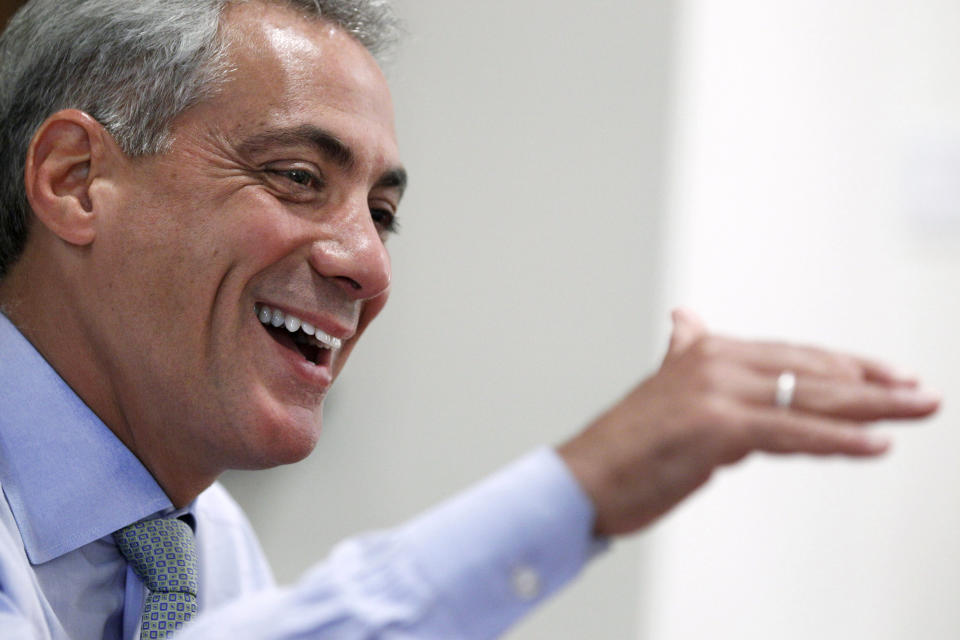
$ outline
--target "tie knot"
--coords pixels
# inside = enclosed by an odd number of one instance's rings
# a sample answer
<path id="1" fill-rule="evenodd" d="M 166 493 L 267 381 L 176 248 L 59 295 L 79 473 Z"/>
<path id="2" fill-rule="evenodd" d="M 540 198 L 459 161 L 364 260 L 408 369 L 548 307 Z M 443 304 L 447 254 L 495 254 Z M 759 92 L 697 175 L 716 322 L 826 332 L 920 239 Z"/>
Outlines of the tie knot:
<path id="1" fill-rule="evenodd" d="M 160 518 L 135 523 L 115 532 L 113 536 L 120 551 L 150 591 L 166 593 L 186 593 L 196 596 L 198 591 L 197 562 L 192 529 L 179 519 Z"/>

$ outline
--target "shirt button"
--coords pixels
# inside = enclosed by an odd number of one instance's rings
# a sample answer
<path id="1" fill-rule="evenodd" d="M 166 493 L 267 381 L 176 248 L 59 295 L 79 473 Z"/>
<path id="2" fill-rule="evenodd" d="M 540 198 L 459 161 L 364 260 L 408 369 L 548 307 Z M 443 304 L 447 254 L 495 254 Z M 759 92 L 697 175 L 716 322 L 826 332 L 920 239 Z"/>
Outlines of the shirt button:
<path id="1" fill-rule="evenodd" d="M 512 584 L 515 595 L 523 601 L 532 601 L 540 595 L 541 591 L 541 580 L 539 574 L 532 568 L 528 566 L 522 566 L 515 568 L 512 574 Z"/>

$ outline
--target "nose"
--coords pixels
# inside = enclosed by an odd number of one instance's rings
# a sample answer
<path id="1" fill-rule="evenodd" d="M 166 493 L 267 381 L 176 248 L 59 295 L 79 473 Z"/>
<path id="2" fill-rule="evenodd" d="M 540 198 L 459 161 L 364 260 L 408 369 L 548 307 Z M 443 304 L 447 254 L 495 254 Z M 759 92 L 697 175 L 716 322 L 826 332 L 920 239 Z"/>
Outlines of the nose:
<path id="1" fill-rule="evenodd" d="M 366 300 L 381 294 L 389 288 L 391 277 L 390 257 L 364 201 L 362 206 L 354 207 L 351 215 L 341 217 L 332 228 L 328 228 L 324 237 L 313 242 L 310 253 L 311 266 L 319 273 L 335 282 L 353 299 Z"/>

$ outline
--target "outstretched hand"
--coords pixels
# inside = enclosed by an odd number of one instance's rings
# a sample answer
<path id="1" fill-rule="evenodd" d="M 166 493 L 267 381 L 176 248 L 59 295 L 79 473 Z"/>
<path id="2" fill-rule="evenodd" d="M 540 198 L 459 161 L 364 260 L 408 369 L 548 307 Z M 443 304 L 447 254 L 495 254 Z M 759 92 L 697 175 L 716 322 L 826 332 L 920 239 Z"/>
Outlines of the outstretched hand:
<path id="1" fill-rule="evenodd" d="M 918 381 L 878 362 L 815 348 L 781 343 L 743 341 L 710 334 L 698 317 L 687 310 L 673 312 L 674 326 L 669 348 L 660 369 L 558 450 L 591 499 L 596 509 L 595 532 L 599 535 L 617 535 L 632 532 L 652 522 L 708 480 L 716 468 L 739 461 L 753 451 L 863 457 L 880 455 L 889 448 L 889 441 L 863 427 L 877 420 L 920 418 L 931 414 L 939 408 L 939 396 L 919 388 Z M 778 378 L 786 371 L 795 374 L 796 386 L 789 406 L 776 406 Z"/>

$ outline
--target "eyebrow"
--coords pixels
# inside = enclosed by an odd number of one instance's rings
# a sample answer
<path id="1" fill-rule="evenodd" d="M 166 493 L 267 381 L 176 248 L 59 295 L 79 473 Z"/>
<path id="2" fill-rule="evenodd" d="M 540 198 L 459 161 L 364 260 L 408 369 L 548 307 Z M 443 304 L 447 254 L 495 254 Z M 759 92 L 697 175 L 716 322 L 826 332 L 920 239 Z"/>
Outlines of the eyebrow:
<path id="1" fill-rule="evenodd" d="M 255 154 L 279 146 L 289 146 L 304 145 L 311 146 L 327 159 L 333 162 L 346 171 L 351 171 L 355 167 L 356 157 L 352 149 L 335 135 L 321 127 L 306 124 L 290 128 L 268 130 L 245 139 L 239 145 L 239 151 L 245 155 Z M 401 167 L 396 167 L 385 172 L 374 185 L 381 188 L 397 188 L 402 196 L 408 182 L 407 172 Z"/>
<path id="2" fill-rule="evenodd" d="M 350 170 L 354 165 L 355 159 L 354 154 L 348 145 L 331 133 L 321 128 L 311 125 L 301 125 L 296 127 L 284 129 L 273 129 L 262 132 L 245 139 L 239 145 L 239 152 L 250 154 L 266 151 L 278 146 L 289 146 L 304 145 L 311 146 L 328 159 L 334 162 L 343 169 Z"/>

